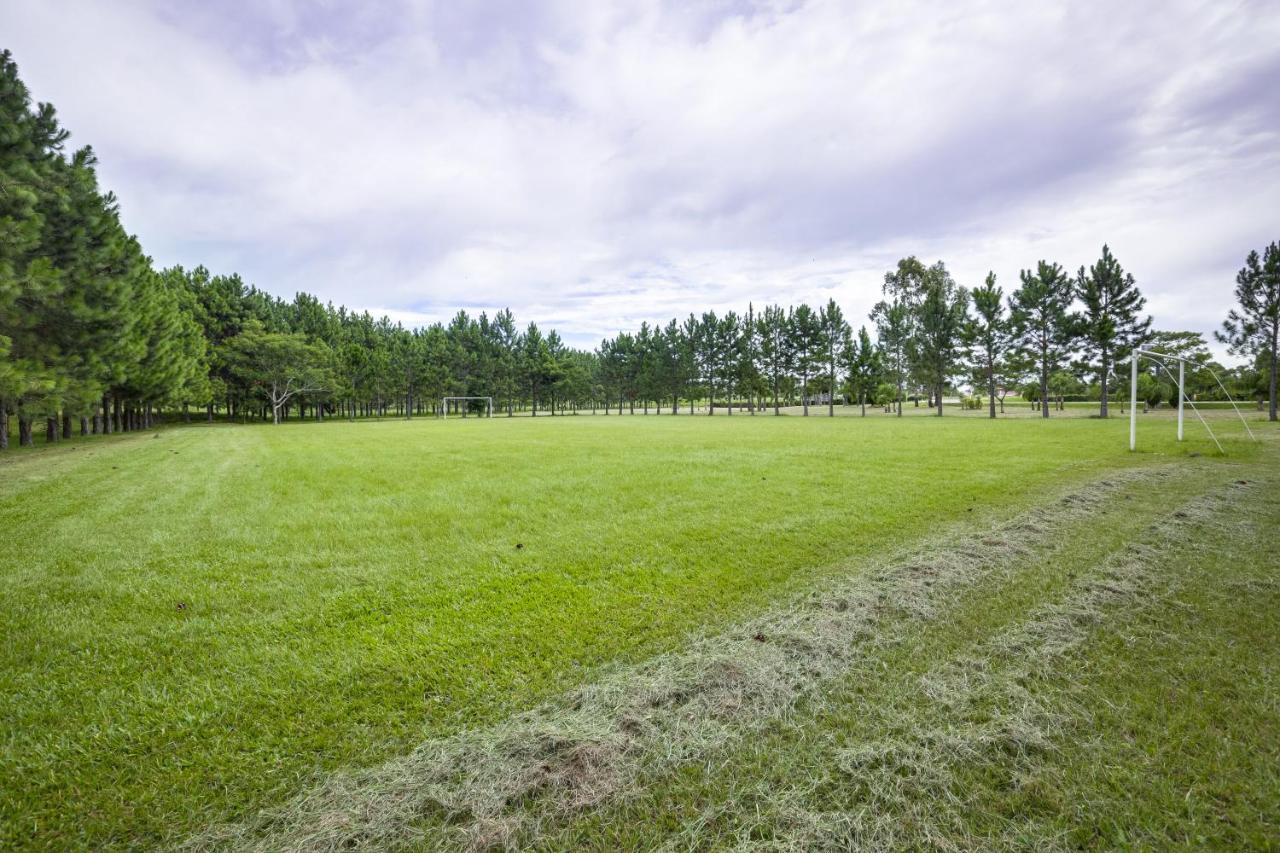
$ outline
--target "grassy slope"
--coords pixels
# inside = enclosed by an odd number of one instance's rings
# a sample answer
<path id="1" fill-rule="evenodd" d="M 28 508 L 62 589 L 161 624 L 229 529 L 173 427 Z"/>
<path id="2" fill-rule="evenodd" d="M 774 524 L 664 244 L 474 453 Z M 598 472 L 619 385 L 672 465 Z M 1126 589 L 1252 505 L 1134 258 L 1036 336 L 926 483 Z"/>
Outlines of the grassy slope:
<path id="1" fill-rule="evenodd" d="M 0 548 L 15 556 L 3 570 L 0 714 L 5 728 L 0 763 L 0 843 L 125 844 L 179 838 L 209 822 L 244 814 L 291 793 L 314 771 L 375 761 L 430 735 L 501 718 L 583 678 L 604 661 L 637 659 L 679 645 L 690 631 L 721 624 L 822 576 L 825 566 L 917 538 L 940 523 L 1022 506 L 1052 484 L 1152 458 L 1125 454 L 1123 422 L 838 421 L 734 418 L 558 419 L 193 428 L 91 442 L 0 462 Z M 1168 454 L 1210 449 L 1198 436 L 1176 451 L 1168 436 L 1144 435 L 1144 445 Z"/>

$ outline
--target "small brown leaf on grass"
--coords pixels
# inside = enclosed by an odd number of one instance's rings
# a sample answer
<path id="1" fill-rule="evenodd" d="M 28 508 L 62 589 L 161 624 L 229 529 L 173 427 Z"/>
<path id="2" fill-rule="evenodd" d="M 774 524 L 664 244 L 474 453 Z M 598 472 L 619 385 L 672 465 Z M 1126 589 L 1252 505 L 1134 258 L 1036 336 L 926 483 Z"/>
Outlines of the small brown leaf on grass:
<path id="1" fill-rule="evenodd" d="M 766 638 L 764 634 L 760 632 L 758 632 L 753 635 L 752 639 L 756 641 L 761 643 L 766 642 Z"/>
<path id="2" fill-rule="evenodd" d="M 176 611 L 185 611 L 188 607 L 187 603 L 180 601 L 176 603 Z"/>

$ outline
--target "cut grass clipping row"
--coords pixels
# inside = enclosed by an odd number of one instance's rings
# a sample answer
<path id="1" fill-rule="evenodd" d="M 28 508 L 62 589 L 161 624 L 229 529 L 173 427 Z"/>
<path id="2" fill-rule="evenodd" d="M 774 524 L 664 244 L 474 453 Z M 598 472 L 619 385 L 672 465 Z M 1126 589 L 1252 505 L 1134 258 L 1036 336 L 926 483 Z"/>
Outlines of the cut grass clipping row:
<path id="1" fill-rule="evenodd" d="M 1173 495 L 1203 472 L 1165 468 L 1116 474 L 993 528 L 965 547 L 919 549 L 808 597 L 796 607 L 749 622 L 736 631 L 699 640 L 686 649 L 625 670 L 500 725 L 422 744 L 413 754 L 360 773 L 341 773 L 279 810 L 196 837 L 189 846 L 324 849 L 421 844 L 479 848 L 532 844 L 561 832 L 566 846 L 588 840 L 561 825 L 590 810 L 635 797 L 651 781 L 731 749 L 736 742 L 796 713 L 802 701 L 812 705 L 825 685 L 859 674 L 942 618 L 969 588 L 1008 586 L 1065 538 L 1088 528 L 1140 486 Z M 1122 550 L 1061 589 L 1059 601 L 1042 605 L 980 647 L 921 677 L 917 690 L 906 689 L 864 709 L 894 736 L 835 750 L 833 771 L 855 781 L 850 811 L 812 812 L 802 804 L 826 776 L 811 776 L 768 794 L 775 821 L 763 835 L 754 828 L 731 839 L 739 843 L 755 840 L 796 848 L 852 843 L 879 846 L 972 842 L 963 823 L 967 800 L 953 770 L 959 765 L 982 768 L 993 756 L 1033 759 L 1088 712 L 1067 702 L 1057 705 L 1034 696 L 1025 684 L 1051 675 L 1056 661 L 1082 643 L 1089 627 L 1124 606 L 1157 602 L 1155 580 L 1164 577 L 1159 547 L 1146 544 Z M 1186 545 L 1190 537 L 1240 510 L 1236 485 L 1196 498 L 1139 532 L 1165 547 Z M 697 846 L 717 836 L 697 821 L 687 822 L 677 846 Z"/>

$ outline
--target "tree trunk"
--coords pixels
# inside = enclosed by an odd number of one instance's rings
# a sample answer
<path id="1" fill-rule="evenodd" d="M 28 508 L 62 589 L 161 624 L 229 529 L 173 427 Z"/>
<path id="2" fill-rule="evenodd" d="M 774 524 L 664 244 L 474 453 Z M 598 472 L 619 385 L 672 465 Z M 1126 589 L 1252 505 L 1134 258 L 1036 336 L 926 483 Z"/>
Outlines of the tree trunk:
<path id="1" fill-rule="evenodd" d="M 943 406 L 943 385 L 940 384 L 935 394 L 936 405 L 938 416 L 942 417 L 944 413 Z"/>
<path id="2" fill-rule="evenodd" d="M 994 370 L 990 368 L 988 379 L 989 403 L 989 416 L 992 420 L 996 418 L 996 398 L 995 389 Z"/>
<path id="3" fill-rule="evenodd" d="M 1049 398 L 1048 393 L 1048 369 L 1047 360 L 1043 359 L 1046 354 L 1042 351 L 1041 373 L 1040 394 L 1040 409 L 1042 414 L 1042 418 L 1046 419 L 1050 417 L 1048 402 Z"/>
<path id="4" fill-rule="evenodd" d="M 212 403 L 208 403 L 206 412 L 207 412 L 206 420 L 208 423 L 212 423 L 214 419 L 214 407 Z"/>
<path id="5" fill-rule="evenodd" d="M 7 450 L 9 447 L 9 416 L 5 402 L 0 399 L 0 450 Z"/>
<path id="6" fill-rule="evenodd" d="M 113 397 L 112 402 L 112 418 L 114 422 L 114 432 L 123 432 L 123 427 L 121 405 L 120 401 L 118 397 Z"/>
<path id="7" fill-rule="evenodd" d="M 55 443 L 58 439 L 58 428 L 57 419 L 49 416 L 46 420 L 46 443 Z"/>
<path id="8" fill-rule="evenodd" d="M 33 425 L 31 419 L 19 413 L 19 436 L 20 446 L 33 446 Z"/>
<path id="9" fill-rule="evenodd" d="M 859 400 L 861 408 L 861 416 L 865 418 L 866 414 L 866 397 L 865 392 L 860 392 L 859 396 Z"/>
<path id="10" fill-rule="evenodd" d="M 88 417 L 82 415 L 80 418 L 80 436 L 89 436 L 89 421 Z"/>
<path id="11" fill-rule="evenodd" d="M 70 414 L 64 412 L 62 416 L 62 439 L 70 439 L 72 436 L 72 419 Z"/>
<path id="12" fill-rule="evenodd" d="M 1100 385 L 1101 389 L 1100 408 L 1100 417 L 1105 418 L 1109 417 L 1108 403 L 1109 405 L 1108 394 L 1109 353 L 1104 347 L 1101 354 L 1101 364 Z"/>
<path id="13" fill-rule="evenodd" d="M 829 374 L 829 380 L 830 384 L 829 391 L 829 417 L 834 417 L 834 392 L 835 384 L 834 359 L 832 362 L 832 368 Z"/>
<path id="14" fill-rule="evenodd" d="M 1275 324 L 1272 331 L 1270 376 L 1269 387 L 1269 421 L 1273 422 L 1277 421 L 1277 376 L 1280 365 L 1280 354 L 1277 350 L 1280 343 L 1280 324 Z"/>

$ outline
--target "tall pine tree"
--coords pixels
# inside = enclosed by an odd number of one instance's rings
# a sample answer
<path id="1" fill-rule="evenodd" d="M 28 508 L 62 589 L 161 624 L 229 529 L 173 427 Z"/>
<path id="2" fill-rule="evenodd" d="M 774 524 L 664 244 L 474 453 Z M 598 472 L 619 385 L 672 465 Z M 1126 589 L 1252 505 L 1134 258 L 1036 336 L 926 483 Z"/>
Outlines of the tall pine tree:
<path id="1" fill-rule="evenodd" d="M 1265 248 L 1261 262 L 1256 251 L 1251 251 L 1247 257 L 1245 265 L 1237 275 L 1235 292 L 1238 308 L 1232 308 L 1220 331 L 1215 332 L 1216 340 L 1227 344 L 1232 355 L 1255 355 L 1268 364 L 1269 370 L 1268 382 L 1269 420 L 1277 421 L 1277 369 L 1280 362 L 1280 243 L 1274 242 Z"/>
<path id="2" fill-rule="evenodd" d="M 1083 350 L 1100 382 L 1100 417 L 1108 417 L 1108 384 L 1114 364 L 1125 357 L 1132 348 L 1138 345 L 1149 331 L 1152 318 L 1139 316 L 1146 303 L 1131 275 L 1126 273 L 1112 254 L 1108 246 L 1103 245 L 1101 258 L 1088 271 L 1082 266 L 1077 274 L 1076 292 L 1084 306 L 1080 327 Z"/>
<path id="3" fill-rule="evenodd" d="M 1038 368 L 1041 412 L 1044 418 L 1049 418 L 1049 378 L 1067 358 L 1075 337 L 1078 320 L 1069 310 L 1074 297 L 1072 283 L 1060 265 L 1040 260 L 1035 271 L 1023 270 L 1020 274 L 1022 285 L 1011 297 L 1011 317 L 1018 345 L 1027 358 Z"/>
<path id="4" fill-rule="evenodd" d="M 972 292 L 974 315 L 966 325 L 965 338 L 974 362 L 975 378 L 981 380 L 987 392 L 989 403 L 989 418 L 996 419 L 996 385 L 998 368 L 1009 344 L 1010 330 L 1003 300 L 1003 290 L 996 283 L 995 272 L 989 272 L 983 285 Z"/>

